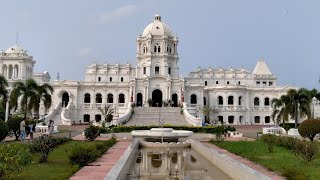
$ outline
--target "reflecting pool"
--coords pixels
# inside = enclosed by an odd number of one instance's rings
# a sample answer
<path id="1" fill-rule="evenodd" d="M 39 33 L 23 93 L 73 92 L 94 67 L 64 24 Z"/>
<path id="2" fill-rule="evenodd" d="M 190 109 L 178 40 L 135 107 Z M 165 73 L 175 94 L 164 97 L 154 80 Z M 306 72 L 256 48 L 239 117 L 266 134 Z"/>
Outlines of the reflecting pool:
<path id="1" fill-rule="evenodd" d="M 232 179 L 213 164 L 206 159 L 194 150 L 190 148 L 140 148 L 135 160 L 130 169 L 127 176 L 127 180 L 227 180 Z"/>

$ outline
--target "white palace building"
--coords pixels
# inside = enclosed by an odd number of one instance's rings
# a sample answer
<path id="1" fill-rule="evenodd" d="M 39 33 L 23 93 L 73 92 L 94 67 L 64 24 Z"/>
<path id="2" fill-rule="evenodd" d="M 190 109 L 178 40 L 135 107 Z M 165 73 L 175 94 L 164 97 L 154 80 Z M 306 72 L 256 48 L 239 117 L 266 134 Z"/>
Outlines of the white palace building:
<path id="1" fill-rule="evenodd" d="M 179 71 L 178 36 L 174 35 L 169 26 L 162 21 L 161 16 L 157 14 L 152 21 L 136 39 L 137 59 L 137 65 L 123 64 L 93 64 L 87 67 L 83 81 L 60 80 L 50 81 L 50 76 L 48 72 L 40 73 L 32 73 L 35 62 L 32 56 L 27 55 L 27 51 L 16 45 L 5 51 L 0 52 L 0 73 L 8 79 L 10 83 L 29 78 L 33 78 L 40 83 L 50 83 L 54 87 L 53 104 L 50 110 L 46 114 L 41 106 L 41 112 L 46 118 L 55 120 L 56 124 L 65 124 L 70 125 L 74 123 L 96 121 L 103 119 L 98 107 L 111 104 L 116 110 L 113 119 L 113 124 L 123 124 L 130 120 L 132 113 L 132 103 L 137 107 L 161 106 L 164 102 L 173 101 L 172 106 L 183 106 L 181 111 L 186 122 L 192 125 L 200 126 L 204 120 L 201 110 L 205 105 L 217 110 L 217 114 L 211 114 L 210 119 L 229 124 L 274 124 L 271 118 L 272 109 L 271 100 L 284 94 L 292 87 L 286 86 L 278 86 L 276 77 L 269 69 L 263 60 L 258 61 L 253 71 L 249 71 L 245 69 L 228 69 L 218 68 L 198 69 L 189 73 L 187 77 L 179 77 Z"/>

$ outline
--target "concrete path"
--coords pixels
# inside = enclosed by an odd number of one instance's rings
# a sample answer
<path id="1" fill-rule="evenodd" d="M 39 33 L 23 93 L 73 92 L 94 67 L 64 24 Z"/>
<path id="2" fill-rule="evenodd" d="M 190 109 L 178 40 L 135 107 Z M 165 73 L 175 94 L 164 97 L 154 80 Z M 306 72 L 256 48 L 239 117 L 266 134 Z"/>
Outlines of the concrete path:
<path id="1" fill-rule="evenodd" d="M 277 173 L 267 170 L 266 168 L 260 165 L 246 159 L 242 157 L 229 152 L 229 151 L 226 150 L 212 144 L 208 142 L 203 142 L 204 145 L 210 148 L 216 149 L 217 150 L 221 153 L 225 154 L 238 161 L 239 161 L 244 164 L 269 177 L 275 180 L 284 180 L 287 179 L 283 177 L 278 175 Z"/>
<path id="2" fill-rule="evenodd" d="M 86 166 L 81 169 L 70 178 L 70 180 L 103 180 L 104 178 L 123 154 L 126 149 L 128 148 L 132 141 L 124 140 L 120 140 L 112 147 L 101 157 L 94 162 Z"/>

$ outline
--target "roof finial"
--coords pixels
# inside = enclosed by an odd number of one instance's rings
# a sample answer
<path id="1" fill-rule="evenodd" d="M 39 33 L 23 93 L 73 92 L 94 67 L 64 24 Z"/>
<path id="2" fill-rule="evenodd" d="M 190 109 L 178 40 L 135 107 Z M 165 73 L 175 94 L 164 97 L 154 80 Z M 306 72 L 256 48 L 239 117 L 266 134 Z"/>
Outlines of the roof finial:
<path id="1" fill-rule="evenodd" d="M 16 45 L 18 45 L 19 37 L 19 35 L 17 31 L 16 33 Z"/>
<path id="2" fill-rule="evenodd" d="M 155 16 L 155 20 L 160 21 L 161 21 L 161 17 L 158 12 Z"/>
<path id="3" fill-rule="evenodd" d="M 58 81 L 60 80 L 60 76 L 58 71 L 57 76 L 58 77 L 56 77 Z"/>

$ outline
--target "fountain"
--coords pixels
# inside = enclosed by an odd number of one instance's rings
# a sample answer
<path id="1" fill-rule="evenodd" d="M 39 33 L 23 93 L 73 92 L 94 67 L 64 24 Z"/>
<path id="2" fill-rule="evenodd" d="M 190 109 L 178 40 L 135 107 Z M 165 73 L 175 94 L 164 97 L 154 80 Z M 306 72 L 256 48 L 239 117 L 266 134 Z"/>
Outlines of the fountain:
<path id="1" fill-rule="evenodd" d="M 149 130 L 135 130 L 131 132 L 132 136 L 135 138 L 139 138 L 145 140 L 149 142 L 178 142 L 179 138 L 186 138 L 194 134 L 193 133 L 192 131 L 179 130 L 175 130 L 171 128 L 152 128 Z"/>

